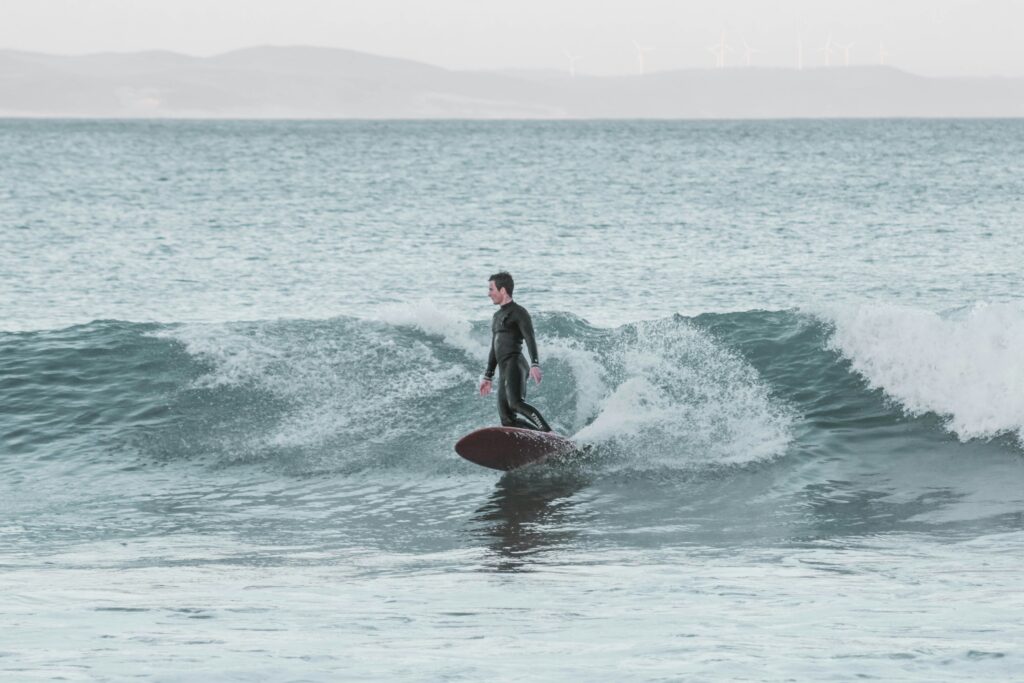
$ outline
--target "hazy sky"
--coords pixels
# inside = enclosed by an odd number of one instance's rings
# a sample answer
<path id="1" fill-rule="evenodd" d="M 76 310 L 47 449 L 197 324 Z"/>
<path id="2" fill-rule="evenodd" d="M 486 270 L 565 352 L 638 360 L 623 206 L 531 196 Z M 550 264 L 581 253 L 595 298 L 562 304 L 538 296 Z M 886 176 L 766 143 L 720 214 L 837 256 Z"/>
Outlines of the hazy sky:
<path id="1" fill-rule="evenodd" d="M 719 41 L 722 30 L 734 51 L 726 53 L 728 66 L 746 63 L 745 43 L 759 51 L 749 55 L 756 66 L 795 66 L 798 28 L 802 33 L 804 66 L 824 65 L 826 40 L 854 46 L 848 50 L 851 64 L 878 64 L 881 42 L 890 64 L 924 75 L 1024 75 L 1024 0 L 280 0 L 0 0 L 0 48 L 67 54 L 162 49 L 203 56 L 254 45 L 313 45 L 345 48 L 413 59 L 455 69 L 521 67 L 567 69 L 565 50 L 579 56 L 577 71 L 596 74 L 636 73 L 638 66 L 635 42 L 656 48 L 645 56 L 648 70 L 713 66 L 715 58 L 708 48 Z M 832 65 L 844 63 L 844 49 L 832 50 Z"/>

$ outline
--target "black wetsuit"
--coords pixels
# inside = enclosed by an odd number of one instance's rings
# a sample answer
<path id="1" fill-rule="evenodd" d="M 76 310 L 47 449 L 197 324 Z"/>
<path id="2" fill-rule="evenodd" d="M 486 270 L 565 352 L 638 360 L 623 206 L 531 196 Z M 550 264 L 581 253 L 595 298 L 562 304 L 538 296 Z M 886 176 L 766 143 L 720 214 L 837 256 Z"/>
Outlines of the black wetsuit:
<path id="1" fill-rule="evenodd" d="M 533 366 L 539 366 L 537 347 L 531 318 L 527 310 L 513 301 L 500 307 L 492 318 L 492 341 L 485 378 L 491 380 L 497 367 L 499 374 L 497 388 L 499 415 L 503 426 L 513 426 L 542 431 L 551 431 L 550 427 L 538 410 L 525 401 L 528 375 L 530 369 L 522 355 L 522 346 L 525 339 Z"/>

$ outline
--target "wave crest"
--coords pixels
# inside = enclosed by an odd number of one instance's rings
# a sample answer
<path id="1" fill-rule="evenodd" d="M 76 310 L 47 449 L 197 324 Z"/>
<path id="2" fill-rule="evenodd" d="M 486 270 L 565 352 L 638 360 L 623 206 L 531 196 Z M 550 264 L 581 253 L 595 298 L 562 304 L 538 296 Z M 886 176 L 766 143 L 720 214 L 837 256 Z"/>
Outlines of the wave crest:
<path id="1" fill-rule="evenodd" d="M 911 415 L 934 413 L 944 417 L 946 428 L 963 440 L 1014 434 L 1020 444 L 1024 445 L 1024 357 L 1020 347 L 1024 334 L 1024 305 L 1017 303 L 979 305 L 942 314 L 895 306 L 863 306 L 827 314 L 835 328 L 828 345 L 850 361 L 853 370 L 863 377 L 872 388 L 881 389 Z"/>
<path id="2" fill-rule="evenodd" d="M 614 443 L 617 451 L 631 453 L 631 467 L 649 467 L 742 464 L 775 457 L 783 452 L 791 440 L 792 414 L 774 397 L 751 365 L 707 334 L 678 318 L 635 324 L 621 329 L 608 356 L 608 367 L 615 380 L 614 387 L 602 401 L 598 417 L 576 435 L 579 440 Z"/>

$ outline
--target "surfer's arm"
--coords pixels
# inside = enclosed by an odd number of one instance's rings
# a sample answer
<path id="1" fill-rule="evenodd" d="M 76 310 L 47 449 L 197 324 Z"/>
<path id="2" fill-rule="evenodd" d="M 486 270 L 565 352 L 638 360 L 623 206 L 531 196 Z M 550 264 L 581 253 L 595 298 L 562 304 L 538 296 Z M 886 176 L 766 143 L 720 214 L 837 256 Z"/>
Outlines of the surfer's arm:
<path id="1" fill-rule="evenodd" d="M 492 341 L 489 354 L 487 367 L 484 374 L 481 378 L 479 385 L 479 393 L 484 396 L 488 395 L 491 389 L 491 385 L 497 364 L 496 353 L 494 346 L 494 339 L 492 334 Z"/>
<path id="2" fill-rule="evenodd" d="M 495 346 L 494 338 L 492 334 L 492 340 L 490 348 L 487 366 L 483 379 L 491 381 L 493 378 L 497 364 L 497 360 Z"/>
<path id="3" fill-rule="evenodd" d="M 531 318 L 529 314 L 525 309 L 521 309 L 521 316 L 518 321 L 519 328 L 527 347 L 531 361 L 530 377 L 539 385 L 543 376 L 539 365 L 539 356 Z"/>
<path id="4" fill-rule="evenodd" d="M 529 314 L 525 309 L 521 309 L 521 315 L 517 322 L 522 336 L 527 346 L 532 366 L 539 367 L 539 356 L 531 318 Z"/>

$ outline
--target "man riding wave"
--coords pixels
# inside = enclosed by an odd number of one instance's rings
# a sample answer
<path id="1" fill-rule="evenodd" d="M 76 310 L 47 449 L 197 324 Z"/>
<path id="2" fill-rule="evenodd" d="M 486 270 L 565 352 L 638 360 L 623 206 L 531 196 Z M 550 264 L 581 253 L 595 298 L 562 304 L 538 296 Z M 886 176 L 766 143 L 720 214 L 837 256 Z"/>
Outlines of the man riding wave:
<path id="1" fill-rule="evenodd" d="M 539 386 L 542 377 L 532 321 L 528 311 L 513 300 L 514 281 L 509 273 L 503 271 L 489 276 L 489 296 L 492 302 L 500 307 L 492 319 L 492 339 L 487 368 L 480 382 L 479 391 L 482 396 L 487 396 L 491 391 L 495 370 L 498 370 L 497 391 L 499 415 L 502 425 L 548 432 L 552 429 L 537 409 L 525 401 L 528 376 L 533 378 Z M 524 340 L 532 362 L 529 366 L 521 353 Z"/>

